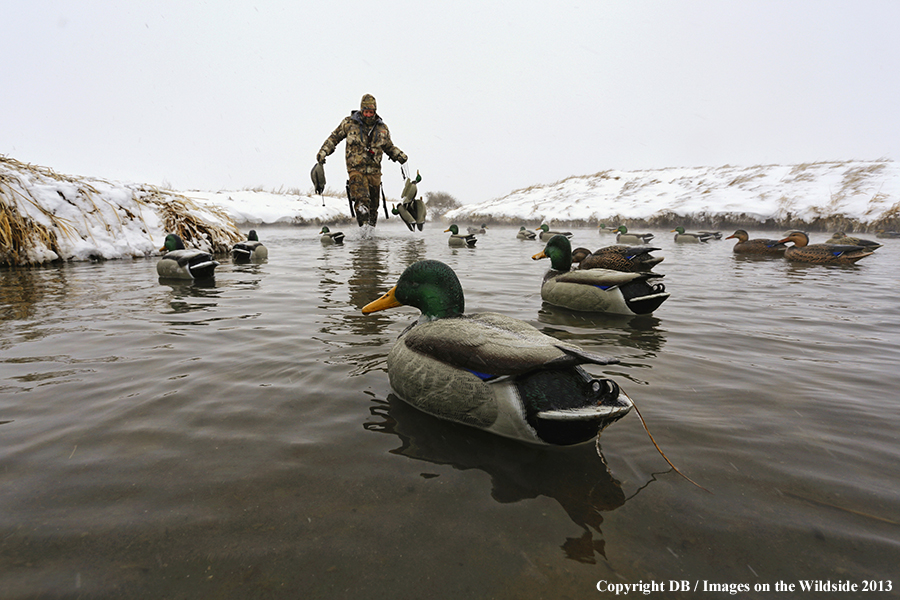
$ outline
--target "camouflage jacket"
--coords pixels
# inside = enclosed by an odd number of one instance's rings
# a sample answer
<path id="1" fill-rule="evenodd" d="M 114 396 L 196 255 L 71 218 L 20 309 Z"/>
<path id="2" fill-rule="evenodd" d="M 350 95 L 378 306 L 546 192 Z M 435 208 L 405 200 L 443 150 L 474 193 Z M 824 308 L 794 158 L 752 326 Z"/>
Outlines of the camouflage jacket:
<path id="1" fill-rule="evenodd" d="M 371 128 L 365 125 L 360 111 L 354 110 L 349 117 L 345 118 L 326 140 L 319 151 L 319 156 L 327 156 L 334 152 L 335 148 L 342 140 L 346 140 L 346 160 L 347 170 L 365 173 L 380 173 L 382 156 L 386 153 L 391 160 L 402 163 L 407 162 L 407 156 L 391 142 L 388 126 L 376 115 L 376 123 Z"/>

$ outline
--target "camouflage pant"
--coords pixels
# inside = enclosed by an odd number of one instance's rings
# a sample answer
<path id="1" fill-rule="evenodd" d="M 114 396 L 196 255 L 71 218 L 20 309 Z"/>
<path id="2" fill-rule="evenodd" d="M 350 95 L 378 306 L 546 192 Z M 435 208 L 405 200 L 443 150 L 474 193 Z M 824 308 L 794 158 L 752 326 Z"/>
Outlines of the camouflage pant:
<path id="1" fill-rule="evenodd" d="M 363 173 L 351 170 L 348 174 L 348 193 L 357 213 L 358 224 L 362 226 L 366 221 L 370 225 L 375 226 L 378 216 L 381 177 L 381 173 Z M 360 217 L 359 208 L 362 204 L 369 213 Z"/>

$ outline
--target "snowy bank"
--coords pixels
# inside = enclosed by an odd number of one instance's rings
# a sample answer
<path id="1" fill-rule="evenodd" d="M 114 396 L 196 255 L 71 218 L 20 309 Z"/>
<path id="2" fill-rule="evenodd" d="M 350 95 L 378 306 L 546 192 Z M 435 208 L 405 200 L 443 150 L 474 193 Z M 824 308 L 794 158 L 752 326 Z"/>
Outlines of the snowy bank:
<path id="1" fill-rule="evenodd" d="M 844 162 L 821 162 L 783 166 L 670 168 L 645 171 L 605 171 L 589 176 L 571 177 L 551 185 L 533 186 L 487 202 L 465 206 L 448 212 L 444 219 L 461 222 L 554 223 L 623 223 L 654 226 L 693 225 L 826 229 L 839 228 L 854 230 L 897 229 L 900 221 L 900 167 L 892 161 L 848 161 Z"/>
<path id="2" fill-rule="evenodd" d="M 200 205 L 180 194 L 145 185 L 114 183 L 103 180 L 61 175 L 45 167 L 37 167 L 0 155 L 0 265 L 36 264 L 58 260 L 93 260 L 145 256 L 158 252 L 168 232 L 178 233 L 189 246 L 213 252 L 225 252 L 242 237 L 231 219 L 216 207 Z"/>

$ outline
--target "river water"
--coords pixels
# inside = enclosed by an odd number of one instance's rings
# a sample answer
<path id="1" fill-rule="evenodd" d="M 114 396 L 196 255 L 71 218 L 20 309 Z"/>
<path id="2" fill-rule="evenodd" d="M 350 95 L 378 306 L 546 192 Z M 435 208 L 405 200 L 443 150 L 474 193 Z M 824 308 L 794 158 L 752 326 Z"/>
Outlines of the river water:
<path id="1" fill-rule="evenodd" d="M 345 246 L 322 246 L 313 227 L 261 227 L 260 238 L 270 249 L 266 264 L 237 265 L 223 257 L 213 284 L 159 282 L 154 258 L 0 270 L 0 585 L 2 598 L 610 598 L 613 584 L 665 585 L 667 598 L 692 597 L 723 584 L 744 597 L 773 598 L 777 585 L 811 581 L 859 587 L 840 598 L 897 597 L 900 586 L 900 304 L 896 301 L 900 240 L 890 240 L 874 255 L 851 267 L 797 266 L 781 260 L 734 257 L 731 240 L 676 246 L 668 232 L 656 232 L 669 299 L 650 317 L 584 316 L 542 305 L 538 287 L 549 262 L 530 260 L 543 244 L 515 239 L 517 227 L 491 227 L 474 248 L 450 248 L 438 224 L 412 234 L 394 221 L 380 225 L 370 239 L 348 225 Z M 408 307 L 363 316 L 359 309 L 391 287 L 407 265 L 429 257 L 454 267 L 466 292 L 466 312 L 497 311 L 525 320 L 551 335 L 621 359 L 621 364 L 587 369 L 615 379 L 636 403 L 662 451 L 698 488 L 669 468 L 633 412 L 604 431 L 598 443 L 571 448 L 535 448 L 421 414 L 391 396 L 384 359 L 398 334 L 419 313 Z M 614 242 L 591 228 L 575 228 L 573 244 L 593 249 Z M 776 237 L 779 232 L 751 232 L 751 237 Z"/>

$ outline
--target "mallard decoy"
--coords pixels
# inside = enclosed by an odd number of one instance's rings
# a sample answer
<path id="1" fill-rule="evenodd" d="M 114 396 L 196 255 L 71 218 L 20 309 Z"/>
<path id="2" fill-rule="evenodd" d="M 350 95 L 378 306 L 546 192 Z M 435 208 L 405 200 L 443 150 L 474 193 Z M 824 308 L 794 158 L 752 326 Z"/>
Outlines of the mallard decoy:
<path id="1" fill-rule="evenodd" d="M 774 256 L 783 256 L 787 246 L 778 240 L 761 238 L 750 239 L 748 233 L 742 229 L 738 229 L 731 235 L 724 239 L 738 239 L 733 248 L 733 252 L 737 254 L 769 255 Z"/>
<path id="2" fill-rule="evenodd" d="M 541 445 L 572 445 L 592 441 L 601 430 L 630 411 L 634 404 L 612 379 L 595 379 L 579 365 L 586 364 L 606 365 L 617 363 L 617 359 L 602 357 L 542 333 L 526 322 L 493 312 L 464 314 L 464 294 L 457 276 L 449 266 L 436 260 L 422 260 L 408 267 L 391 290 L 362 309 L 364 314 L 404 305 L 421 310 L 421 317 L 401 333 L 387 357 L 387 368 L 390 384 L 396 395 L 409 404 L 436 417 L 478 428 L 502 436 Z"/>
<path id="3" fill-rule="evenodd" d="M 260 262 L 266 260 L 268 255 L 268 249 L 259 241 L 257 232 L 254 230 L 249 230 L 247 241 L 239 242 L 234 245 L 232 249 L 232 254 L 234 262 Z"/>
<path id="4" fill-rule="evenodd" d="M 661 249 L 648 246 L 611 245 L 597 250 L 585 256 L 578 252 L 580 249 L 573 250 L 572 263 L 579 263 L 579 269 L 606 269 L 624 272 L 634 272 L 647 271 L 663 261 L 664 257 L 654 257 L 651 253 Z"/>
<path id="5" fill-rule="evenodd" d="M 517 234 L 517 239 L 530 240 L 534 240 L 537 236 L 535 232 L 529 230 L 525 227 L 521 226 Z"/>
<path id="6" fill-rule="evenodd" d="M 156 265 L 159 278 L 206 280 L 214 277 L 214 268 L 220 264 L 212 258 L 211 254 L 195 249 L 186 249 L 181 238 L 175 234 L 168 234 L 165 239 L 164 246 L 159 250 L 165 253 Z"/>
<path id="7" fill-rule="evenodd" d="M 422 232 L 426 216 L 427 209 L 424 201 L 420 198 L 416 199 L 417 191 L 417 185 L 422 179 L 418 171 L 414 180 L 406 177 L 404 187 L 401 196 L 401 203 L 393 206 L 392 211 L 393 214 L 399 215 L 410 231 L 418 230 Z"/>
<path id="8" fill-rule="evenodd" d="M 486 224 L 482 224 L 480 228 L 474 227 L 468 227 L 466 231 L 470 234 L 485 234 L 486 232 L 486 228 L 487 228 Z"/>
<path id="9" fill-rule="evenodd" d="M 320 232 L 321 236 L 320 239 L 321 243 L 326 245 L 335 244 L 342 245 L 345 235 L 341 232 L 331 232 L 328 226 L 323 226 Z"/>
<path id="10" fill-rule="evenodd" d="M 474 235 L 470 234 L 460 234 L 456 224 L 451 224 L 449 228 L 444 231 L 446 233 L 450 231 L 451 235 L 448 240 L 449 245 L 453 247 L 474 247 L 477 241 Z"/>
<path id="11" fill-rule="evenodd" d="M 579 247 L 572 250 L 572 264 L 580 264 L 582 260 L 583 260 L 593 253 L 588 249 L 583 247 Z"/>
<path id="12" fill-rule="evenodd" d="M 562 235 L 567 238 L 571 238 L 573 234 L 570 232 L 563 232 L 551 231 L 547 224 L 543 224 L 534 230 L 536 231 L 540 231 L 539 236 L 540 241 L 547 241 L 555 235 Z"/>
<path id="13" fill-rule="evenodd" d="M 535 260 L 550 257 L 552 267 L 544 276 L 540 296 L 547 303 L 571 310 L 587 312 L 600 312 L 631 315 L 650 314 L 660 306 L 670 295 L 662 284 L 654 281 L 664 276 L 656 273 L 629 273 L 605 269 L 585 269 L 571 270 L 572 256 L 571 243 L 563 235 L 553 236 L 541 252 L 531 257 Z"/>
<path id="14" fill-rule="evenodd" d="M 708 234 L 685 232 L 684 228 L 679 226 L 670 231 L 675 232 L 674 241 L 677 243 L 705 243 L 712 237 Z"/>
<path id="15" fill-rule="evenodd" d="M 699 231 L 698 233 L 703 236 L 705 236 L 709 239 L 713 239 L 718 240 L 722 239 L 722 233 L 719 231 Z"/>
<path id="16" fill-rule="evenodd" d="M 894 231 L 888 231 L 883 229 L 877 231 L 876 236 L 877 238 L 888 239 L 893 239 L 900 238 L 900 232 Z"/>
<path id="17" fill-rule="evenodd" d="M 609 226 L 604 223 L 600 223 L 598 226 L 598 233 L 602 235 L 603 234 L 613 234 L 618 233 L 618 226 L 613 225 Z"/>
<path id="18" fill-rule="evenodd" d="M 863 247 L 870 250 L 875 250 L 882 247 L 883 244 L 870 240 L 862 238 L 848 236 L 845 232 L 836 232 L 824 243 L 828 244 L 847 245 L 854 245 Z"/>
<path id="19" fill-rule="evenodd" d="M 645 244 L 650 242 L 655 235 L 651 233 L 629 233 L 627 228 L 625 225 L 621 225 L 615 230 L 618 232 L 616 240 L 618 244 Z"/>
<path id="20" fill-rule="evenodd" d="M 795 231 L 779 241 L 783 243 L 792 242 L 794 246 L 789 246 L 785 252 L 785 258 L 791 261 L 819 264 L 851 264 L 874 253 L 872 250 L 867 250 L 861 246 L 851 245 L 817 244 L 809 244 L 809 238 L 805 232 Z"/>

